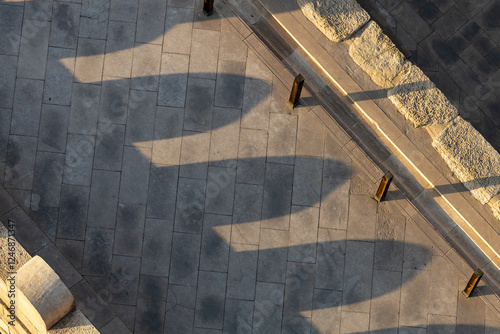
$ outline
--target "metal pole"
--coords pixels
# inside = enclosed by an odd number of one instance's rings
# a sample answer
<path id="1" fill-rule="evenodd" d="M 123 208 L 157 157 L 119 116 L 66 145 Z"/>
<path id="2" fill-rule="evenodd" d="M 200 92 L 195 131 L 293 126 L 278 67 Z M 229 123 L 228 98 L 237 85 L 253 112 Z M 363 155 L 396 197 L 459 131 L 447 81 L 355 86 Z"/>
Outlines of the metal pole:
<path id="1" fill-rule="evenodd" d="M 206 16 L 210 16 L 213 12 L 213 6 L 214 0 L 204 0 L 203 8 L 203 12 Z"/>
<path id="2" fill-rule="evenodd" d="M 472 274 L 471 278 L 468 283 L 464 290 L 462 292 L 463 295 L 468 298 L 473 292 L 480 280 L 483 274 L 482 270 L 478 269 Z"/>
<path id="3" fill-rule="evenodd" d="M 392 180 L 393 176 L 391 172 L 386 172 L 382 179 L 380 184 L 373 198 L 379 202 L 381 202 L 385 197 L 388 189 Z"/>
<path id="4" fill-rule="evenodd" d="M 295 77 L 293 85 L 288 103 L 291 107 L 292 109 L 298 105 L 299 103 L 300 95 L 304 84 L 304 80 L 303 76 L 300 74 Z"/>

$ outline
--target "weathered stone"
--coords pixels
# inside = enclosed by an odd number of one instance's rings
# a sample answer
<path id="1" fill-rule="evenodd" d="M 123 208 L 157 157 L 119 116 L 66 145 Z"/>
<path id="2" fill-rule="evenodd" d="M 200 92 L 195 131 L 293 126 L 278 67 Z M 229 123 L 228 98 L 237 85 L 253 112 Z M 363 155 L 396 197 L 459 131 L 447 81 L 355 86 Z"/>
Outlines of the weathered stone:
<path id="1" fill-rule="evenodd" d="M 390 88 L 394 86 L 395 82 L 405 66 L 404 56 L 397 48 L 387 35 L 384 34 L 379 26 L 374 21 L 370 21 L 362 30 L 353 37 L 353 42 L 350 46 L 349 53 L 351 57 L 371 78 L 375 83 L 384 88 Z"/>
<path id="2" fill-rule="evenodd" d="M 388 91 L 388 97 L 391 101 L 406 118 L 412 122 L 415 127 L 440 124 L 448 122 L 458 115 L 458 112 L 445 96 L 429 79 L 417 66 L 411 65 L 407 71 L 396 86 Z"/>
<path id="3" fill-rule="evenodd" d="M 500 192 L 500 155 L 471 124 L 459 117 L 457 117 L 441 134 L 434 139 L 432 145 L 441 155 L 450 168 L 469 191 L 470 190 L 473 196 L 483 204 L 487 203 L 491 198 Z"/>
<path id="4" fill-rule="evenodd" d="M 296 0 L 303 13 L 326 37 L 335 42 L 339 42 L 348 38 L 366 23 L 370 18 L 368 13 L 354 0 L 341 0 L 337 1 L 321 0 Z"/>
<path id="5" fill-rule="evenodd" d="M 16 283 L 16 287 L 20 289 L 40 314 L 48 329 L 66 315 L 69 311 L 75 307 L 75 302 L 71 293 L 51 267 L 39 256 L 35 256 L 22 267 L 18 272 Z"/>

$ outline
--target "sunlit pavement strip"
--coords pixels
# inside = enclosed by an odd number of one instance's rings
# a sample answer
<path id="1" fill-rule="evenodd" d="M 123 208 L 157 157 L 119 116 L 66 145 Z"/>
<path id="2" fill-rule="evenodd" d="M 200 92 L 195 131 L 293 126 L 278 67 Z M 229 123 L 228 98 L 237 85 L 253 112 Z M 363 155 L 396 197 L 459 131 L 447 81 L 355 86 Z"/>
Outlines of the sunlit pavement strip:
<path id="1" fill-rule="evenodd" d="M 64 30 L 57 26 L 41 40 L 21 39 L 20 51 L 3 52 L 2 84 L 13 93 L 0 96 L 1 113 L 0 138 L 10 145 L 0 147 L 0 166 L 6 166 L 2 178 L 0 220 L 15 219 L 21 229 L 33 220 L 38 224 L 20 240 L 29 252 L 46 258 L 74 293 L 77 305 L 102 333 L 228 333 L 331 332 L 336 333 L 420 331 L 481 331 L 500 328 L 500 320 L 489 288 L 481 284 L 478 295 L 466 300 L 460 294 L 472 269 L 433 231 L 420 231 L 422 218 L 396 188 L 391 188 L 389 200 L 378 205 L 372 198 L 381 174 L 379 169 L 304 91 L 302 105 L 292 112 L 287 105 L 289 79 L 293 77 L 227 9 L 217 8 L 229 18 L 222 20 L 217 12 L 205 20 L 198 1 L 170 1 L 165 12 L 161 1 L 135 2 L 125 10 L 118 3 L 93 11 L 85 4 L 56 3 L 52 14 L 37 19 L 55 26 L 62 20 L 70 27 L 79 25 L 66 17 L 80 18 L 79 28 Z M 43 73 L 20 75 L 20 65 L 12 76 L 10 67 L 27 62 L 23 57 L 41 59 L 48 54 Z M 34 12 L 30 5 L 0 4 L 0 13 L 20 11 L 26 20 Z M 95 12 L 96 25 L 107 11 L 107 35 L 100 30 L 88 30 L 88 12 Z M 39 53 L 24 54 L 23 49 L 36 46 Z M 9 28 L 21 33 L 21 21 Z"/>

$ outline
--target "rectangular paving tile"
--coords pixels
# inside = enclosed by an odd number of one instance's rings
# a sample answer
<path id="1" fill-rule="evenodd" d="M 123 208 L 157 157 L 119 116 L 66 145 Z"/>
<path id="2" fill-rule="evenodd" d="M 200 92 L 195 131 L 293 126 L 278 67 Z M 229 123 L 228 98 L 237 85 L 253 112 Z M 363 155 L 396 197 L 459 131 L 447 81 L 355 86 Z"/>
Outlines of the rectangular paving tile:
<path id="1" fill-rule="evenodd" d="M 347 235 L 349 239 L 353 239 L 366 240 L 370 241 L 374 239 L 375 235 L 377 202 L 371 197 L 364 195 L 350 195 L 349 212 Z"/>
<path id="2" fill-rule="evenodd" d="M 188 7 L 184 8 L 178 8 L 184 6 L 174 6 L 169 3 L 167 8 L 165 26 L 165 31 L 163 39 L 163 51 L 166 52 L 178 54 L 190 54 L 191 46 L 191 40 L 193 29 L 193 9 Z"/>
<path id="3" fill-rule="evenodd" d="M 145 213 L 146 209 L 144 205 L 139 205 L 119 203 L 118 206 L 116 221 L 114 247 L 113 254 L 128 256 L 141 257 L 145 219 Z"/>
<path id="4" fill-rule="evenodd" d="M 341 307 L 342 293 L 339 291 L 325 290 L 315 289 L 314 292 L 311 325 L 320 332 L 326 332 L 330 331 L 336 333 L 340 332 L 341 316 Z"/>
<path id="5" fill-rule="evenodd" d="M 162 53 L 161 64 L 158 93 L 158 105 L 184 108 L 186 101 L 186 95 L 188 75 L 189 57 L 188 55 L 169 53 Z"/>
<path id="6" fill-rule="evenodd" d="M 161 0 L 148 0 L 146 1 L 139 1 L 137 23 L 136 42 L 162 44 L 164 30 L 166 10 L 165 2 Z"/>
<path id="7" fill-rule="evenodd" d="M 315 288 L 324 289 L 329 289 L 339 291 L 343 291 L 343 285 L 344 273 L 342 269 L 345 265 L 346 239 L 346 232 L 342 230 L 320 228 L 318 231 L 318 239 L 316 261 Z"/>
<path id="8" fill-rule="evenodd" d="M 297 117 L 292 115 L 272 114 L 270 116 L 268 145 L 267 156 L 267 162 L 281 163 L 286 164 L 294 164 L 295 158 L 295 148 L 297 125 Z"/>
<path id="9" fill-rule="evenodd" d="M 111 0 L 110 5 L 110 14 L 109 19 L 111 20 L 129 22 L 136 22 L 137 18 L 138 6 L 138 0 L 125 0 L 121 1 L 117 0 Z"/>
<path id="10" fill-rule="evenodd" d="M 201 235 L 173 232 L 172 251 L 172 255 L 169 279 L 169 284 L 174 284 L 190 286 L 196 286 L 197 284 L 199 260 L 201 241 Z"/>
<path id="11" fill-rule="evenodd" d="M 403 283 L 401 290 L 400 315 L 399 320 L 399 325 L 410 326 L 417 326 L 427 321 L 429 298 L 430 276 L 430 271 L 411 269 L 404 269 L 402 277 Z"/>
<path id="12" fill-rule="evenodd" d="M 462 60 L 459 60 L 449 68 L 447 72 L 450 76 L 464 91 L 471 92 L 475 92 L 478 97 L 484 95 L 489 89 L 481 82 L 477 76 Z"/>
<path id="13" fill-rule="evenodd" d="M 111 321 L 116 316 L 109 307 L 88 283 L 84 279 L 69 290 L 74 295 L 75 299 L 80 301 L 78 308 L 96 328 L 100 328 Z"/>
<path id="14" fill-rule="evenodd" d="M 138 291 L 138 299 L 144 299 L 158 301 L 166 301 L 168 293 L 168 277 L 154 276 L 141 274 L 140 277 Z"/>
<path id="15" fill-rule="evenodd" d="M 62 185 L 61 198 L 59 217 L 57 229 L 57 237 L 60 238 L 81 240 L 85 239 L 86 224 L 89 200 L 89 187 L 85 187 L 73 185 Z"/>
<path id="16" fill-rule="evenodd" d="M 373 277 L 373 287 L 371 308 L 370 317 L 370 331 L 393 329 L 398 328 L 398 320 L 401 282 L 401 273 L 396 271 L 374 270 Z"/>
<path id="17" fill-rule="evenodd" d="M 182 131 L 184 114 L 184 110 L 179 108 L 174 108 L 160 107 L 158 106 L 156 110 L 154 137 L 152 152 L 152 164 L 169 165 L 179 165 L 180 160 L 182 136 Z"/>
<path id="18" fill-rule="evenodd" d="M 320 158 L 305 156 L 298 156 L 295 161 L 294 179 L 293 186 L 292 202 L 294 205 L 315 206 L 319 206 L 321 197 L 321 186 L 323 171 L 322 172 L 323 160 Z"/>
<path id="19" fill-rule="evenodd" d="M 231 168 L 226 168 L 211 166 L 209 166 L 208 171 L 205 205 L 205 213 L 211 213 L 227 215 L 231 215 L 233 211 L 234 193 L 235 186 L 236 170 Z"/>
<path id="20" fill-rule="evenodd" d="M 281 332 L 281 327 L 285 284 L 278 284 L 262 282 L 257 282 L 254 306 L 253 326 L 253 330 L 258 332 L 279 333 Z"/>
<path id="21" fill-rule="evenodd" d="M 194 131 L 208 131 L 211 129 L 213 109 L 213 103 L 215 87 L 215 81 L 209 79 L 189 78 L 187 87 L 186 104 L 184 124 L 184 129 Z"/>
<path id="22" fill-rule="evenodd" d="M 144 237 L 142 249 L 141 272 L 143 274 L 157 276 L 163 276 L 168 277 L 170 268 L 171 246 L 173 231 L 173 221 L 169 220 L 151 219 L 146 219 L 144 231 Z"/>
<path id="23" fill-rule="evenodd" d="M 243 95 L 245 84 L 245 62 L 238 62 L 221 60 L 218 64 L 217 72 L 217 76 L 214 105 L 219 107 L 236 108 L 241 108 L 243 101 Z"/>
<path id="24" fill-rule="evenodd" d="M 147 202 L 147 198 L 149 179 L 151 153 L 150 149 L 125 146 L 123 153 L 123 162 L 121 179 L 119 201 L 124 203 L 137 204 L 141 204 L 145 205 Z"/>
<path id="25" fill-rule="evenodd" d="M 113 256 L 111 272 L 109 283 L 109 301 L 112 303 L 127 305 L 136 305 L 137 300 L 140 266 L 140 258 L 125 256 L 118 256 Z"/>
<path id="26" fill-rule="evenodd" d="M 345 267 L 344 271 L 343 304 L 343 310 L 357 312 L 369 312 L 370 308 L 370 299 L 372 292 L 373 263 L 374 251 L 374 244 L 371 242 L 351 241 L 347 241 L 346 248 Z"/>
<path id="27" fill-rule="evenodd" d="M 398 7 L 391 11 L 391 15 L 400 23 L 417 42 L 420 42 L 427 36 L 432 32 L 432 28 L 411 8 L 410 4 L 406 2 L 402 2 Z"/>
<path id="28" fill-rule="evenodd" d="M 105 40 L 95 39 L 79 38 L 78 41 L 77 56 L 75 66 L 75 81 L 85 83 L 93 83 L 100 84 L 102 79 L 103 67 L 104 62 L 105 44 Z"/>
<path id="29" fill-rule="evenodd" d="M 43 0 L 35 2 L 29 2 L 25 4 L 25 12 L 24 16 L 28 19 L 32 19 L 50 21 L 52 16 L 53 0 Z"/>
<path id="30" fill-rule="evenodd" d="M 11 135 L 9 139 L 6 162 L 4 186 L 8 188 L 31 190 L 32 186 L 34 170 L 37 139 L 36 137 L 19 136 Z"/>
<path id="31" fill-rule="evenodd" d="M 86 186 L 90 186 L 91 182 L 92 166 L 95 142 L 94 136 L 90 136 L 74 134 L 68 134 L 67 144 L 66 148 L 64 177 L 63 179 L 64 183 L 69 184 Z"/>
<path id="32" fill-rule="evenodd" d="M 265 177 L 266 161 L 263 157 L 266 156 L 267 142 L 268 137 L 266 131 L 245 129 L 241 129 L 238 155 L 237 178 L 237 182 L 263 185 Z"/>
<path id="33" fill-rule="evenodd" d="M 162 49 L 161 45 L 145 44 L 140 44 L 136 43 L 134 50 L 132 71 L 131 86 L 134 89 L 143 90 L 158 91 L 158 86 L 162 53 Z"/>
<path id="34" fill-rule="evenodd" d="M 80 22 L 79 37 L 105 40 L 107 35 L 109 12 L 110 2 L 104 2 L 82 1 L 82 4 Z"/>
<path id="35" fill-rule="evenodd" d="M 201 233 L 203 222 L 203 215 L 205 199 L 205 195 L 206 181 L 202 180 L 184 178 L 180 178 L 178 185 L 175 218 L 175 230 L 182 232 Z"/>
<path id="36" fill-rule="evenodd" d="M 21 36 L 21 29 L 23 21 L 23 10 L 21 7 L 1 5 L 0 8 L 0 30 L 2 33 L 0 36 L 0 54 L 9 55 L 18 55 Z"/>
<path id="37" fill-rule="evenodd" d="M 81 5 L 82 4 L 54 1 L 54 5 L 52 15 L 51 33 L 49 43 L 50 46 L 72 49 L 76 49 L 78 41 L 79 28 Z"/>
<path id="38" fill-rule="evenodd" d="M 312 314 L 312 309 L 314 285 L 314 264 L 304 263 L 288 262 L 287 266 L 284 305 L 284 315 L 293 316 L 302 316 L 310 318 Z"/>
<path id="39" fill-rule="evenodd" d="M 298 120 L 297 141 L 297 149 L 296 153 L 299 155 L 316 156 L 322 158 L 325 144 L 325 128 L 323 124 L 314 113 L 307 113 L 299 114 Z"/>
<path id="40" fill-rule="evenodd" d="M 16 73 L 18 57 L 14 56 L 8 56 L 0 55 L 0 73 L 3 80 L 0 81 L 0 107 L 5 108 L 12 108 L 14 96 L 14 92 L 16 79 Z"/>
<path id="41" fill-rule="evenodd" d="M 254 300 L 249 300 L 226 299 L 226 305 L 224 317 L 224 324 L 223 333 L 226 334 L 238 333 L 238 331 L 246 332 L 251 333 L 252 331 Z"/>
<path id="42" fill-rule="evenodd" d="M 94 170 L 92 174 L 92 184 L 90 194 L 89 210 L 87 220 L 87 225 L 97 227 L 114 229 L 116 225 L 116 217 L 120 177 L 120 172 L 108 171 Z"/>
<path id="43" fill-rule="evenodd" d="M 292 193 L 293 175 L 294 170 L 293 166 L 267 163 L 266 166 L 264 189 L 264 195 L 263 202 L 261 227 L 264 228 L 287 230 L 289 229 L 290 214 Z"/>
<path id="44" fill-rule="evenodd" d="M 245 81 L 245 86 L 243 98 L 243 108 L 242 127 L 247 128 L 267 130 L 269 126 L 269 116 L 271 103 L 272 89 L 271 85 L 268 83 L 258 79 L 246 78 Z"/>
<path id="45" fill-rule="evenodd" d="M 135 321 L 134 331 L 139 332 L 155 334 L 164 334 L 165 311 L 166 306 L 163 301 L 156 300 L 152 300 L 139 298 L 137 301 L 137 305 Z"/>
<path id="46" fill-rule="evenodd" d="M 193 29 L 192 38 L 190 63 L 189 68 L 189 73 L 190 77 L 204 78 L 209 79 L 216 79 L 220 31 Z"/>
<path id="47" fill-rule="evenodd" d="M 38 146 L 38 150 L 41 151 L 64 153 L 66 148 L 67 133 L 70 110 L 70 108 L 65 106 L 49 105 L 42 105 L 42 112 L 40 121 L 40 125 Z"/>
<path id="48" fill-rule="evenodd" d="M 143 147 L 152 148 L 152 143 L 154 131 L 156 108 L 157 92 L 148 92 L 136 90 L 130 90 L 128 113 L 126 126 L 125 145 L 132 145 L 136 147 Z"/>
<path id="49" fill-rule="evenodd" d="M 108 33 L 106 41 L 106 53 L 104 61 L 104 67 L 103 74 L 107 76 L 111 76 L 125 78 L 130 78 L 131 74 L 133 57 L 133 51 L 136 26 L 134 23 L 110 21 L 108 28 Z M 110 5 L 112 10 L 113 3 L 117 3 L 120 1 L 115 1 Z M 111 17 L 112 12 L 110 14 Z"/>
<path id="50" fill-rule="evenodd" d="M 122 163 L 123 147 L 125 131 L 125 126 L 111 123 L 98 123 L 96 142 L 94 161 L 94 168 L 97 169 L 111 170 L 120 171 L 122 167 Z"/>
<path id="51" fill-rule="evenodd" d="M 231 238 L 231 242 L 242 244 L 250 244 L 259 245 L 260 224 L 262 205 L 263 191 L 263 187 L 258 185 L 240 184 L 236 184 L 234 203 L 233 220 Z"/>
<path id="52" fill-rule="evenodd" d="M 61 187 L 63 175 L 64 161 L 64 154 L 45 152 L 38 152 L 36 159 L 34 179 L 33 184 L 32 199 L 39 198 L 39 205 L 53 207 L 58 207 L 60 202 Z"/>
<path id="53" fill-rule="evenodd" d="M 228 268 L 229 254 L 229 248 L 231 218 L 230 216 L 217 215 L 211 214 L 205 214 L 204 217 L 201 248 L 200 263 L 200 270 L 209 270 L 214 271 L 227 272 Z"/>
<path id="54" fill-rule="evenodd" d="M 23 24 L 23 28 L 22 35 L 20 40 L 19 57 L 17 76 L 23 78 L 38 79 L 43 80 L 45 77 L 45 69 L 47 58 L 50 29 L 50 22 L 47 21 L 31 20 L 24 19 Z"/>
<path id="55" fill-rule="evenodd" d="M 221 35 L 219 55 L 219 60 L 227 60 L 237 62 L 247 62 L 247 47 L 236 30 L 230 22 L 229 20 L 222 20 L 221 25 Z"/>
<path id="56" fill-rule="evenodd" d="M 194 306 L 190 308 L 180 305 L 176 305 L 176 307 L 166 311 L 165 318 L 164 328 L 165 332 L 170 333 L 189 333 L 193 332 L 193 328 L 194 314 L 195 313 Z"/>
<path id="57" fill-rule="evenodd" d="M 48 54 L 44 88 L 43 103 L 49 104 L 70 105 L 71 103 L 73 76 L 74 66 L 75 62 L 76 50 L 51 47 L 49 47 Z"/>
<path id="58" fill-rule="evenodd" d="M 174 219 L 175 206 L 177 194 L 178 168 L 177 166 L 158 165 L 152 164 L 150 174 L 148 194 L 147 205 L 147 211 L 146 216 L 149 218 Z"/>
<path id="59" fill-rule="evenodd" d="M 285 283 L 286 268 L 287 262 L 288 231 L 283 231 L 271 229 L 263 229 L 262 227 L 259 246 L 259 253 L 257 277 L 258 281 L 280 283 Z"/>
<path id="60" fill-rule="evenodd" d="M 319 209 L 315 208 L 299 206 L 292 206 L 291 210 L 290 227 L 289 242 L 288 261 L 315 263 L 316 259 L 316 243 L 318 232 Z"/>
<path id="61" fill-rule="evenodd" d="M 431 265 L 433 250 L 432 244 L 427 236 L 423 234 L 421 230 L 411 223 L 406 224 L 405 239 L 405 243 L 403 268 L 429 270 Z"/>
<path id="62" fill-rule="evenodd" d="M 199 281 L 198 285 L 195 318 L 194 326 L 202 328 L 222 329 L 223 325 L 225 300 L 226 284 L 226 273 L 213 272 L 209 271 L 199 271 Z"/>
<path id="63" fill-rule="evenodd" d="M 457 288 L 458 282 L 457 275 L 457 271 L 453 265 L 446 258 L 439 256 L 433 256 L 431 270 L 430 279 L 432 283 L 430 287 L 429 293 L 431 297 L 429 303 L 429 313 L 443 315 L 448 315 L 452 316 L 456 315 L 457 305 Z"/>
<path id="64" fill-rule="evenodd" d="M 237 166 L 238 146 L 240 130 L 241 109 L 219 108 L 214 108 L 212 122 L 212 130 L 210 148 L 209 165 L 234 168 Z"/>
<path id="65" fill-rule="evenodd" d="M 375 251 L 374 264 L 374 268 L 380 270 L 387 270 L 400 272 L 402 270 L 404 250 L 405 217 L 401 215 L 385 213 L 383 214 L 379 214 L 376 229 Z"/>
<path id="66" fill-rule="evenodd" d="M 208 162 L 210 139 L 210 133 L 201 133 L 185 131 L 183 133 L 180 163 L 181 164 L 179 174 L 181 177 L 185 177 L 201 179 L 206 179 L 207 175 Z"/>
<path id="67" fill-rule="evenodd" d="M 432 32 L 419 46 L 419 50 L 421 49 L 435 58 L 442 69 L 448 69 L 451 65 L 455 63 L 459 60 L 459 56 L 455 52 L 439 35 L 437 32 Z"/>
<path id="68" fill-rule="evenodd" d="M 361 312 L 348 312 L 342 311 L 341 318 L 341 333 L 350 333 L 369 332 L 369 326 L 370 314 Z M 414 332 L 409 332 L 412 333 Z"/>
<path id="69" fill-rule="evenodd" d="M 82 275 L 101 276 L 108 277 L 111 267 L 111 258 L 113 255 L 113 249 L 114 231 L 112 230 L 102 228 L 88 227 L 85 237 L 85 247 L 83 255 Z"/>
<path id="70" fill-rule="evenodd" d="M 75 83 L 73 86 L 73 92 L 68 132 L 72 133 L 90 135 L 96 135 L 101 87 L 96 85 Z"/>
<path id="71" fill-rule="evenodd" d="M 233 244 L 230 250 L 227 285 L 226 298 L 253 300 L 255 297 L 256 275 L 257 268 L 258 246 L 252 245 L 237 245 Z"/>
<path id="72" fill-rule="evenodd" d="M 320 211 L 320 219 L 319 226 L 325 228 L 332 228 L 346 230 L 347 226 L 349 203 L 349 192 L 351 183 L 349 179 L 323 177 Z"/>
<path id="73" fill-rule="evenodd" d="M 102 83 L 101 98 L 99 108 L 99 116 L 98 118 L 99 122 L 122 124 L 126 123 L 128 103 L 129 96 L 130 80 L 128 79 L 121 79 L 105 77 Z"/>
<path id="74" fill-rule="evenodd" d="M 42 103 L 43 85 L 43 81 L 28 79 L 16 79 L 16 85 L 13 109 L 11 123 L 11 128 L 10 133 L 13 134 L 37 136 L 39 131 L 39 122 Z"/>

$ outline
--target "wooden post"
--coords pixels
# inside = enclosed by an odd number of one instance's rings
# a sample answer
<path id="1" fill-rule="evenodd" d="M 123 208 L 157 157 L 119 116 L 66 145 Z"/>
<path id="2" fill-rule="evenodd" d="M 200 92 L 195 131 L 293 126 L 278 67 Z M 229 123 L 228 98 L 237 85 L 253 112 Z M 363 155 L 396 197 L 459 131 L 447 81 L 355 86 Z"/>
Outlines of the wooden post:
<path id="1" fill-rule="evenodd" d="M 483 274 L 482 270 L 478 269 L 472 274 L 472 275 L 468 283 L 465 288 L 462 292 L 463 295 L 468 298 L 472 293 L 476 287 L 480 280 Z"/>
<path id="2" fill-rule="evenodd" d="M 383 177 L 379 186 L 373 198 L 379 202 L 381 202 L 385 197 L 388 189 L 392 180 L 393 176 L 391 172 L 386 172 Z"/>
<path id="3" fill-rule="evenodd" d="M 288 103 L 291 107 L 292 109 L 298 105 L 302 89 L 304 84 L 304 80 L 303 76 L 300 74 L 295 77 L 295 79 L 293 85 Z"/>
<path id="4" fill-rule="evenodd" d="M 210 16 L 213 12 L 213 6 L 214 0 L 204 0 L 203 8 L 203 12 L 206 16 Z"/>

